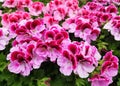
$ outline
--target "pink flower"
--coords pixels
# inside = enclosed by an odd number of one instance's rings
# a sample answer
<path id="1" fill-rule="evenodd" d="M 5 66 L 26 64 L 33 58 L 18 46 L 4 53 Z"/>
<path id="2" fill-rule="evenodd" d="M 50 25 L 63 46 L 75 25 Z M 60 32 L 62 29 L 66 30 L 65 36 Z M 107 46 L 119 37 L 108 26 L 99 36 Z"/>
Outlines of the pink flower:
<path id="1" fill-rule="evenodd" d="M 103 23 L 110 20 L 112 17 L 112 15 L 108 13 L 104 13 L 102 14 L 101 14 L 100 18 L 100 22 Z"/>
<path id="2" fill-rule="evenodd" d="M 31 35 L 36 38 L 41 39 L 43 37 L 43 33 L 46 29 L 46 28 L 43 22 L 43 19 L 37 18 L 39 19 L 32 20 L 34 21 L 31 20 L 26 22 L 25 24 L 26 30 L 27 28 L 27 32 L 30 36 Z"/>
<path id="3" fill-rule="evenodd" d="M 2 6 L 8 7 L 9 8 L 13 8 L 17 7 L 18 10 L 22 9 L 23 12 L 24 9 L 22 8 L 27 7 L 32 3 L 32 0 L 21 0 L 23 1 L 19 0 L 5 0 L 5 1 Z"/>
<path id="4" fill-rule="evenodd" d="M 60 72 L 64 74 L 64 75 L 68 75 L 67 76 L 71 74 L 74 69 L 76 68 L 77 64 L 77 60 L 75 55 L 77 55 L 75 54 L 79 52 L 79 50 L 76 44 L 74 43 L 69 43 L 69 42 L 63 47 L 62 54 L 59 55 L 61 56 L 57 59 L 57 63 L 60 67 Z"/>
<path id="5" fill-rule="evenodd" d="M 80 42 L 81 43 L 77 42 L 72 42 L 74 43 L 70 43 L 66 45 L 67 46 L 63 48 L 61 56 L 57 59 L 57 63 L 60 67 L 60 72 L 64 74 L 65 75 L 67 75 L 67 72 L 69 76 L 72 72 L 73 70 L 74 72 L 74 73 L 79 75 L 79 77 L 84 78 L 88 77 L 89 76 L 89 72 L 90 73 L 94 70 L 98 63 L 97 62 L 101 57 L 97 50 L 94 46 L 90 46 L 88 43 Z"/>
<path id="6" fill-rule="evenodd" d="M 13 42 L 15 41 L 15 43 L 13 43 L 13 46 L 19 45 L 20 43 L 20 45 L 24 43 L 29 43 L 31 41 L 36 41 L 34 39 L 27 34 L 23 35 L 17 35 L 15 40 Z"/>
<path id="7" fill-rule="evenodd" d="M 95 2 L 89 2 L 84 6 L 82 7 L 82 11 L 83 9 L 88 11 L 86 12 L 88 13 L 84 14 L 81 13 L 85 13 L 83 12 L 85 11 L 81 12 L 81 10 L 80 8 L 80 12 L 77 13 L 81 15 L 82 14 L 82 16 L 85 17 L 90 18 L 88 19 L 92 20 L 90 19 L 95 20 L 94 23 L 95 21 L 100 25 L 98 26 L 100 26 L 104 24 L 105 21 L 106 23 L 106 19 L 108 22 L 110 19 L 118 14 L 118 10 L 116 6 L 115 5 L 110 2 L 109 3 L 110 3 L 112 4 L 104 5 L 105 4 L 106 4 L 109 2 L 105 0 L 98 1 L 100 0 L 94 0 Z M 105 3 L 103 4 L 99 3 L 95 3 L 97 2 L 103 2 Z"/>
<path id="8" fill-rule="evenodd" d="M 81 42 L 80 48 L 81 50 L 82 55 L 86 57 L 85 58 L 89 57 L 90 56 L 94 58 L 94 59 L 98 61 L 99 59 L 100 61 L 101 57 L 100 53 L 99 53 L 97 48 L 95 46 L 91 46 L 89 43 L 85 42 Z M 96 62 L 95 61 L 95 63 L 96 63 Z"/>
<path id="9" fill-rule="evenodd" d="M 69 36 L 67 32 L 68 31 L 64 31 L 66 30 L 57 24 L 54 24 L 56 25 L 51 25 L 53 26 L 49 27 L 49 30 L 45 31 L 45 40 L 44 38 L 45 42 L 47 42 L 56 41 L 58 45 L 59 44 L 62 44 L 62 40 L 63 42 L 65 40 L 70 41 Z"/>
<path id="10" fill-rule="evenodd" d="M 54 12 L 58 7 L 63 7 L 63 6 L 64 1 L 56 0 L 52 1 L 51 1 L 48 3 L 47 4 L 44 8 L 43 10 L 44 14 L 46 14 L 50 13 L 52 15 Z M 61 5 L 62 5 L 62 6 L 61 6 Z"/>
<path id="11" fill-rule="evenodd" d="M 66 59 L 59 59 L 61 60 L 57 60 L 59 61 L 57 62 L 60 67 L 60 69 L 59 69 L 61 73 L 65 75 L 66 76 L 72 75 L 71 74 L 73 70 L 72 64 L 71 61 L 70 61 Z M 62 64 L 63 63 L 65 64 Z"/>
<path id="12" fill-rule="evenodd" d="M 36 43 L 32 42 L 35 44 L 33 45 L 31 41 L 31 45 L 30 43 L 27 47 L 27 51 L 28 55 L 32 57 L 32 59 L 30 61 L 31 66 L 35 69 L 41 68 L 40 67 L 43 61 L 44 62 L 46 59 L 46 58 L 42 53 L 38 53 L 41 51 L 37 52 L 36 51 L 37 47 L 36 49 Z M 29 61 L 29 58 L 28 59 Z"/>
<path id="13" fill-rule="evenodd" d="M 86 10 L 95 11 L 100 11 L 101 8 L 103 8 L 102 4 L 93 2 L 89 2 L 84 6 L 82 7 L 86 9 Z"/>
<path id="14" fill-rule="evenodd" d="M 0 50 L 4 50 L 6 46 L 9 42 L 10 38 L 8 36 L 8 30 L 6 28 L 2 27 L 1 29 L 0 27 Z"/>
<path id="15" fill-rule="evenodd" d="M 54 62 L 58 57 L 59 59 L 60 52 L 61 54 L 61 49 L 60 45 L 59 45 L 54 41 L 50 41 L 52 42 L 48 43 L 48 47 L 49 45 L 48 49 L 49 53 L 48 51 L 48 56 L 50 59 L 50 61 Z"/>
<path id="16" fill-rule="evenodd" d="M 8 16 L 10 14 L 4 13 L 6 14 L 3 14 L 1 23 L 3 24 L 1 25 L 5 25 L 4 26 L 8 24 L 9 23 Z"/>
<path id="17" fill-rule="evenodd" d="M 88 79 L 88 81 L 90 81 L 92 83 L 91 86 L 108 86 L 112 83 L 112 79 L 111 78 L 100 75 L 94 75 L 93 77 Z"/>
<path id="18" fill-rule="evenodd" d="M 45 14 L 43 19 L 45 24 L 48 26 L 46 27 L 49 27 L 55 24 L 58 24 L 58 21 L 54 19 L 54 17 L 53 16 L 49 14 Z"/>
<path id="19" fill-rule="evenodd" d="M 61 9 L 59 6 L 59 9 L 58 7 L 56 11 L 54 11 L 53 15 L 54 13 L 53 17 L 54 15 L 54 19 L 60 21 L 64 19 L 66 15 L 66 9 L 61 7 Z"/>
<path id="20" fill-rule="evenodd" d="M 104 5 L 110 4 L 111 2 L 111 0 L 91 0 L 94 2 L 100 3 Z"/>
<path id="21" fill-rule="evenodd" d="M 102 65 L 101 72 L 102 75 L 105 75 L 109 77 L 113 77 L 117 75 L 118 71 L 118 61 L 119 61 L 117 57 L 112 54 L 112 51 L 108 51 L 110 52 L 107 52 L 103 58 L 104 62 Z"/>
<path id="22" fill-rule="evenodd" d="M 69 17 L 73 17 L 78 13 L 79 7 L 79 1 L 77 0 L 66 0 L 65 3 L 65 4 L 67 11 Z"/>
<path id="23" fill-rule="evenodd" d="M 11 52 L 8 56 L 7 58 L 11 61 L 9 62 L 11 62 L 8 66 L 9 71 L 14 73 L 19 74 L 19 73 L 23 75 L 23 76 L 27 76 L 31 73 L 30 72 L 32 69 L 31 65 L 29 64 L 26 58 L 28 58 L 24 55 L 26 54 L 21 51 L 13 51 L 15 52 Z"/>
<path id="24" fill-rule="evenodd" d="M 79 8 L 78 4 L 78 0 L 68 0 L 70 1 L 66 0 L 61 0 L 63 1 L 57 0 L 53 0 L 55 1 L 50 1 L 50 3 L 47 3 L 46 7 L 44 7 L 44 11 L 43 9 L 44 14 L 48 14 L 49 12 L 49 14 L 54 16 L 55 20 L 59 20 L 59 21 L 64 19 L 66 16 L 67 13 L 69 17 L 71 17 L 75 15 L 76 14 L 77 14 Z M 56 15 L 57 14 L 59 15 Z"/>
<path id="25" fill-rule="evenodd" d="M 79 37 L 86 41 L 90 43 L 92 39 L 93 41 L 96 40 L 97 36 L 100 34 L 100 30 L 97 26 L 97 22 L 96 21 L 96 26 L 94 26 L 94 24 L 95 22 L 91 24 L 89 19 L 79 18 L 78 17 L 79 23 L 77 22 L 78 23 L 74 34 L 75 34 L 75 37 Z"/>
<path id="26" fill-rule="evenodd" d="M 29 10 L 30 14 L 35 16 L 39 16 L 42 12 L 44 5 L 42 2 L 34 2 L 30 5 L 29 6 Z"/>
<path id="27" fill-rule="evenodd" d="M 113 3 L 119 6 L 120 5 L 120 1 L 118 0 L 112 0 Z"/>
<path id="28" fill-rule="evenodd" d="M 55 32 L 51 30 L 47 30 L 49 31 L 46 31 L 45 36 L 46 41 L 45 39 L 46 42 L 52 42 L 50 41 L 54 40 L 55 34 Z"/>
<path id="29" fill-rule="evenodd" d="M 75 37 L 78 37 L 90 43 L 91 41 L 95 41 L 99 35 L 100 33 L 99 23 L 97 18 L 98 18 L 95 13 L 93 13 L 84 9 L 80 9 L 80 11 L 77 16 L 70 18 L 66 19 L 65 23 L 64 21 L 62 25 L 66 30 L 68 30 L 69 33 L 74 33 Z"/>
<path id="30" fill-rule="evenodd" d="M 91 73 L 95 68 L 89 61 L 91 60 L 87 59 L 89 60 L 86 59 L 84 59 L 80 61 L 77 66 L 75 70 L 74 69 L 74 73 L 80 75 L 78 76 L 82 78 L 86 78 L 90 75 L 88 74 Z M 77 57 L 77 58 L 82 59 L 82 57 L 78 56 Z M 85 62 L 83 61 L 86 60 Z M 83 58 L 84 58 L 84 57 L 83 56 Z M 88 61 L 88 62 L 87 63 L 87 61 Z"/>
<path id="31" fill-rule="evenodd" d="M 103 58 L 104 61 L 109 61 L 118 63 L 119 60 L 117 59 L 119 58 L 112 54 L 112 51 L 111 51 L 110 51 L 106 53 Z"/>
<path id="32" fill-rule="evenodd" d="M 0 37 L 4 36 L 3 35 L 3 32 L 0 28 Z"/>
<path id="33" fill-rule="evenodd" d="M 17 2 L 17 7 L 18 9 L 22 8 L 27 7 L 31 4 L 32 4 L 32 0 L 21 0 L 23 1 L 19 0 Z"/>
<path id="34" fill-rule="evenodd" d="M 101 57 L 97 50 L 94 46 L 92 46 L 85 42 L 86 43 L 82 42 L 81 43 L 79 46 L 80 53 L 79 51 L 78 55 L 77 53 L 76 56 L 78 63 L 76 69 L 75 68 L 74 73 L 80 75 L 78 76 L 82 78 L 86 78 L 90 75 L 88 74 L 91 73 L 95 68 L 98 64 L 98 62 L 96 61 L 100 60 Z"/>
<path id="35" fill-rule="evenodd" d="M 113 35 L 115 40 L 119 41 L 120 40 L 120 36 L 119 32 L 120 32 L 119 28 L 120 24 L 119 25 L 120 20 L 120 16 L 116 16 L 112 18 L 109 22 L 105 24 L 104 28 L 108 30 L 109 32 L 110 30 L 111 35 Z"/>
<path id="36" fill-rule="evenodd" d="M 116 6 L 113 4 L 109 4 L 111 5 L 107 6 L 105 11 L 108 13 L 112 14 L 114 16 L 118 14 L 118 10 Z"/>
<path id="37" fill-rule="evenodd" d="M 52 62 L 56 60 L 59 56 L 60 52 L 61 54 L 61 48 L 63 47 L 61 47 L 64 40 L 69 40 L 68 34 L 67 33 L 63 28 L 58 25 L 54 25 L 50 27 L 49 30 L 48 29 L 45 33 L 45 39 L 44 37 L 45 43 L 46 43 L 48 47 L 48 52 L 49 50 L 48 55 L 48 56 Z"/>
<path id="38" fill-rule="evenodd" d="M 30 73 L 30 72 L 32 69 L 30 65 L 24 62 L 25 63 L 20 63 L 17 61 L 15 61 L 13 62 L 8 65 L 8 69 L 9 71 L 14 73 L 19 74 L 19 73 L 24 76 L 28 76 Z"/>
<path id="39" fill-rule="evenodd" d="M 16 44 L 11 48 L 11 52 L 8 54 L 7 59 L 8 60 L 10 60 L 10 63 L 8 67 L 9 71 L 13 72 L 14 73 L 19 74 L 19 73 L 23 75 L 23 76 L 27 76 L 29 75 L 31 70 L 33 69 L 37 69 L 42 65 L 40 64 L 46 60 L 46 58 L 42 53 L 38 53 L 40 52 L 39 50 L 41 49 L 37 50 L 38 48 L 37 43 L 35 41 L 31 40 L 31 42 L 29 39 L 29 42 L 27 41 L 20 42 L 16 41 L 18 43 Z"/>
<path id="40" fill-rule="evenodd" d="M 36 48 L 34 52 L 39 56 L 42 56 L 42 58 L 47 59 L 48 55 L 48 51 L 49 53 L 48 49 L 48 45 L 47 45 L 43 42 L 42 41 L 38 41 L 37 44 Z"/>
<path id="41" fill-rule="evenodd" d="M 77 63 L 75 62 L 77 62 L 75 57 L 71 54 L 70 53 L 69 51 L 64 50 L 62 54 L 62 56 L 57 59 L 57 63 L 60 67 L 60 72 L 64 74 L 64 75 L 68 75 L 67 76 L 71 74 L 73 70 L 76 66 Z"/>
<path id="42" fill-rule="evenodd" d="M 108 76 L 109 77 L 113 77 L 117 75 L 118 71 L 118 63 L 109 61 L 105 61 L 102 65 L 101 74 L 104 75 Z"/>
<path id="43" fill-rule="evenodd" d="M 62 25 L 67 31 L 68 29 L 69 33 L 74 33 L 75 31 L 75 29 L 77 26 L 75 22 L 75 18 L 69 18 L 65 20 L 65 23 L 64 21 Z"/>
<path id="44" fill-rule="evenodd" d="M 15 0 L 5 0 L 5 1 L 2 6 L 12 8 L 16 6 L 17 5 L 17 1 Z"/>
<path id="45" fill-rule="evenodd" d="M 40 39 L 42 36 L 42 34 L 44 31 L 46 29 L 44 23 L 43 25 L 43 20 L 38 18 L 39 19 L 31 20 L 22 20 L 18 23 L 15 23 L 11 24 L 9 28 L 10 34 L 12 38 L 16 37 L 16 35 L 27 35 Z"/>
<path id="46" fill-rule="evenodd" d="M 0 50 L 4 50 L 6 46 L 9 42 L 9 39 L 7 37 L 3 36 L 4 37 L 0 37 Z"/>
<path id="47" fill-rule="evenodd" d="M 110 86 L 108 85 L 112 83 L 112 77 L 116 76 L 118 72 L 118 58 L 112 54 L 112 51 L 110 51 L 106 53 L 103 57 L 103 64 L 101 64 L 101 69 L 100 74 L 98 74 L 91 77 L 93 78 L 89 78 L 88 81 L 90 81 L 92 84 L 92 86 Z"/>
<path id="48" fill-rule="evenodd" d="M 29 13 L 21 11 L 17 11 L 15 12 L 14 12 L 10 14 L 5 13 L 5 14 L 2 15 L 2 21 L 1 22 L 4 27 L 8 27 L 12 24 L 14 23 L 18 23 L 22 20 L 26 20 L 30 19 L 30 17 Z"/>

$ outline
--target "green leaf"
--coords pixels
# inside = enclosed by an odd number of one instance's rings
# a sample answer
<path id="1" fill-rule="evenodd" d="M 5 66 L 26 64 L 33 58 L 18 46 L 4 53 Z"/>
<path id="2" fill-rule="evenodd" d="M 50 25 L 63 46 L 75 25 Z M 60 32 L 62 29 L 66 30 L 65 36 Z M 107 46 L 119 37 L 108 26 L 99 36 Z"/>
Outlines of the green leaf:
<path id="1" fill-rule="evenodd" d="M 118 7 L 118 11 L 119 13 L 118 13 L 120 16 L 120 6 Z"/>
<path id="2" fill-rule="evenodd" d="M 78 76 L 76 76 L 76 81 L 75 79 L 76 85 L 74 86 L 91 86 L 90 82 L 89 84 L 87 77 L 85 80 L 85 78 L 81 78 Z"/>
<path id="3" fill-rule="evenodd" d="M 44 79 L 37 80 L 37 86 L 47 86 L 45 82 L 49 81 L 49 78 L 42 78 Z"/>
<path id="4" fill-rule="evenodd" d="M 103 49 L 107 49 L 107 47 L 108 43 L 100 41 L 99 41 L 97 45 L 99 50 Z"/>
<path id="5" fill-rule="evenodd" d="M 7 67 L 8 63 L 6 61 L 5 55 L 2 53 L 0 53 L 0 70 L 1 72 Z"/>
<path id="6" fill-rule="evenodd" d="M 17 81 L 17 80 L 13 82 L 12 86 L 22 86 L 22 81 Z"/>
<path id="7" fill-rule="evenodd" d="M 55 79 L 57 80 L 52 80 L 51 82 L 51 86 L 65 86 L 65 84 L 64 80 L 60 79 Z"/>
<path id="8" fill-rule="evenodd" d="M 117 86 L 120 86 L 120 79 L 119 77 L 117 84 Z"/>
<path id="9" fill-rule="evenodd" d="M 85 82 L 84 79 L 79 78 L 77 79 L 76 80 L 76 86 L 85 86 Z"/>
<path id="10" fill-rule="evenodd" d="M 2 53 L 0 53 L 0 62 L 5 61 L 6 61 L 5 55 Z"/>
<path id="11" fill-rule="evenodd" d="M 2 62 L 0 64 L 0 70 L 1 72 L 6 68 L 7 64 L 8 63 Z"/>

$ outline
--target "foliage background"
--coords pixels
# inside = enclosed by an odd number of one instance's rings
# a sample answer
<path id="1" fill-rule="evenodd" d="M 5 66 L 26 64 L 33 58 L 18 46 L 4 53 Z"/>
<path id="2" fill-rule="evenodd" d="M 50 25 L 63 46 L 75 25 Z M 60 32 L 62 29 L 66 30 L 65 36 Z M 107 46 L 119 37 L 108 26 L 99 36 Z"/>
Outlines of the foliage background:
<path id="1" fill-rule="evenodd" d="M 88 80 L 86 79 L 82 79 L 77 76 L 73 74 L 70 76 L 65 76 L 60 73 L 58 69 L 60 68 L 54 63 L 48 62 L 43 62 L 41 68 L 37 70 L 33 70 L 30 75 L 31 76 L 23 77 L 23 76 L 11 73 L 8 71 L 7 66 L 10 63 L 6 60 L 6 56 L 9 52 L 9 50 L 11 46 L 10 44 L 8 45 L 7 45 L 6 49 L 2 51 L 0 51 L 0 86 L 49 86 L 49 82 L 51 86 L 90 86 L 90 83 L 86 81 Z M 106 30 L 102 28 L 101 27 L 102 31 L 101 34 L 97 40 L 98 41 L 92 42 L 92 45 L 95 45 L 99 50 L 102 55 L 104 55 L 106 51 L 113 50 L 114 55 L 118 56 L 120 60 L 120 41 L 115 41 L 113 37 L 114 36 L 111 36 L 109 32 Z M 119 72 L 117 76 L 113 78 L 114 82 L 109 86 L 120 86 L 120 69 L 119 67 Z M 1 9 L 4 13 L 6 12 L 10 12 L 11 10 L 12 9 L 4 8 L 2 7 L 2 3 L 0 3 L 0 11 Z M 84 5 L 87 1 L 91 1 L 89 0 L 79 0 L 80 2 L 80 6 Z M 45 3 L 45 4 L 51 0 L 32 0 L 35 1 L 40 1 Z M 74 39 L 71 33 L 71 39 L 77 40 L 75 38 Z M 120 13 L 120 7 L 118 7 L 119 11 L 119 15 Z M 13 8 L 12 10 L 14 10 Z M 1 17 L 0 19 L 1 21 Z"/>

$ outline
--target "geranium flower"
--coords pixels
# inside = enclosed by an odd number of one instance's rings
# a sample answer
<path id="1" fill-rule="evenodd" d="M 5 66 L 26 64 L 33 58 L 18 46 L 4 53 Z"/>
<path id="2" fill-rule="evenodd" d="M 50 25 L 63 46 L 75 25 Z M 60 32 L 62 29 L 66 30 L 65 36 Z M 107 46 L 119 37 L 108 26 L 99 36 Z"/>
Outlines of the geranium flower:
<path id="1" fill-rule="evenodd" d="M 38 16 L 41 14 L 44 6 L 45 5 L 41 2 L 34 2 L 27 7 L 29 7 L 29 11 L 31 15 Z"/>
<path id="2" fill-rule="evenodd" d="M 99 75 L 94 75 L 93 77 L 88 79 L 88 81 L 90 81 L 92 83 L 91 86 L 108 86 L 112 83 L 112 79 L 111 78 Z"/>

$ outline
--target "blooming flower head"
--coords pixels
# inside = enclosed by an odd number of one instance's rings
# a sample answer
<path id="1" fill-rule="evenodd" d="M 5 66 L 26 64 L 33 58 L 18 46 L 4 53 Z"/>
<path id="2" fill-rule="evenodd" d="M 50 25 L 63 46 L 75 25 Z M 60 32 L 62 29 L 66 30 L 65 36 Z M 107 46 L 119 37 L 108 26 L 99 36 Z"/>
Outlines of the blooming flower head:
<path id="1" fill-rule="evenodd" d="M 103 58 L 104 59 L 104 63 L 102 65 L 101 74 L 111 77 L 113 77 L 117 75 L 118 71 L 118 58 L 112 54 L 112 51 L 108 51 L 110 52 L 107 52 Z"/>
<path id="2" fill-rule="evenodd" d="M 119 6 L 120 5 L 120 1 L 118 0 L 112 0 L 113 3 Z"/>
<path id="3" fill-rule="evenodd" d="M 98 23 L 95 21 L 94 20 L 92 24 L 91 21 L 92 23 L 91 19 L 82 17 L 83 16 L 75 16 L 77 17 L 67 19 L 63 24 L 63 28 L 64 26 L 70 33 L 74 33 L 75 37 L 79 37 L 86 41 L 90 43 L 92 39 L 93 41 L 96 40 L 97 37 L 100 33 L 100 28 L 98 27 Z"/>
<path id="4" fill-rule="evenodd" d="M 17 1 L 15 0 L 5 0 L 4 4 L 3 5 L 3 6 L 12 8 L 16 6 L 17 5 Z"/>
<path id="5" fill-rule="evenodd" d="M 72 17 L 73 15 L 74 17 L 75 13 L 76 15 L 79 8 L 78 4 L 78 0 L 56 0 L 52 1 L 45 6 L 47 7 L 45 7 L 43 12 L 45 13 L 43 14 L 48 14 L 49 12 L 51 16 L 52 14 L 55 19 L 56 20 L 60 21 L 65 19 L 65 18 L 67 15 L 68 13 L 68 16 Z"/>
<path id="6" fill-rule="evenodd" d="M 45 24 L 46 24 L 47 27 L 50 27 L 51 25 L 58 24 L 59 23 L 57 19 L 56 21 L 55 18 L 50 14 L 45 14 L 43 19 Z"/>
<path id="7" fill-rule="evenodd" d="M 70 43 L 63 49 L 61 57 L 58 58 L 57 62 L 60 67 L 61 74 L 62 72 L 65 75 L 69 75 L 73 72 L 71 71 L 74 71 L 74 73 L 79 75 L 79 77 L 84 78 L 85 78 L 89 76 L 89 72 L 90 73 L 94 70 L 98 63 L 97 62 L 101 57 L 99 53 L 98 52 L 95 47 L 92 46 L 87 43 L 82 42 L 78 43 L 80 42 L 72 42 L 74 43 Z"/>
<path id="8" fill-rule="evenodd" d="M 14 12 L 10 14 L 6 13 L 2 15 L 2 21 L 1 22 L 3 26 L 9 28 L 10 25 L 14 23 L 18 23 L 22 20 L 26 19 L 26 20 L 30 19 L 30 17 L 29 13 L 21 11 L 17 11 L 15 12 Z"/>
<path id="9" fill-rule="evenodd" d="M 11 63 L 8 65 L 9 72 L 10 71 L 14 73 L 19 74 L 19 73 L 23 75 L 23 76 L 27 76 L 31 73 L 30 72 L 32 69 L 31 64 L 30 66 L 29 62 L 31 59 L 31 57 L 26 54 L 22 51 L 18 49 L 17 48 L 16 46 L 16 50 L 11 52 L 10 55 L 9 53 L 7 59 L 10 60 Z M 28 59 L 28 60 L 27 61 L 27 59 Z"/>
<path id="10" fill-rule="evenodd" d="M 120 39 L 120 32 L 119 27 L 120 23 L 119 25 L 120 20 L 120 16 L 116 16 L 112 18 L 109 22 L 105 24 L 104 29 L 107 29 L 109 32 L 110 30 L 110 32 L 114 37 L 115 40 L 119 41 Z"/>
<path id="11" fill-rule="evenodd" d="M 77 65 L 77 61 L 75 55 L 78 51 L 78 48 L 76 44 L 72 43 L 69 44 L 68 43 L 64 49 L 63 49 L 61 57 L 60 56 L 57 60 L 57 63 L 60 67 L 60 72 L 64 74 L 64 75 L 68 75 L 67 76 L 71 74 L 74 69 L 75 69 Z M 73 49 L 74 49 L 74 50 L 73 51 Z"/>
<path id="12" fill-rule="evenodd" d="M 44 5 L 42 2 L 33 2 L 33 3 L 29 5 L 29 10 L 30 14 L 35 16 L 39 16 L 42 12 Z"/>
<path id="13" fill-rule="evenodd" d="M 9 40 L 8 33 L 8 29 L 7 29 L 3 27 L 4 28 L 0 28 L 0 50 L 4 50 L 6 45 L 8 44 L 10 39 Z"/>
<path id="14" fill-rule="evenodd" d="M 118 0 L 93 0 L 91 1 L 95 2 L 105 5 L 114 3 L 114 4 L 119 6 L 120 5 L 120 1 Z"/>
<path id="15" fill-rule="evenodd" d="M 78 77 L 85 78 L 89 76 L 89 72 L 90 74 L 95 68 L 96 67 L 98 66 L 98 60 L 100 60 L 101 56 L 95 47 L 90 45 L 89 44 L 85 42 L 81 42 L 80 46 L 79 44 L 79 49 L 80 51 L 77 55 L 76 53 L 76 57 L 78 62 L 76 69 L 73 71 L 80 76 Z"/>
<path id="16" fill-rule="evenodd" d="M 99 75 L 95 75 L 91 78 L 87 80 L 90 81 L 92 83 L 91 86 L 108 86 L 112 83 L 112 79 L 104 76 Z"/>
<path id="17" fill-rule="evenodd" d="M 18 9 L 26 7 L 30 7 L 28 6 L 33 3 L 32 0 L 21 0 L 23 1 L 19 0 L 17 2 L 17 7 Z"/>
<path id="18" fill-rule="evenodd" d="M 23 42 L 24 43 L 20 43 L 16 45 L 15 45 L 11 48 L 11 52 L 8 54 L 7 59 L 8 60 L 10 60 L 10 64 L 8 66 L 9 71 L 14 72 L 12 73 L 20 74 L 24 76 L 28 76 L 29 75 L 31 70 L 34 69 L 38 69 L 41 65 L 42 62 L 46 60 L 46 59 L 40 52 L 38 56 L 38 53 L 36 53 L 36 48 L 37 50 L 36 45 L 38 44 L 34 41 L 30 41 L 29 43 Z"/>
<path id="19" fill-rule="evenodd" d="M 23 1 L 19 0 L 4 0 L 4 2 L 2 6 L 10 8 L 15 8 L 16 6 L 17 10 L 19 10 L 24 11 L 24 8 L 30 6 L 28 5 L 32 4 L 32 0 L 21 0 Z"/>
<path id="20" fill-rule="evenodd" d="M 92 86 L 108 86 L 113 82 L 112 79 L 113 77 L 117 75 L 118 71 L 118 59 L 114 54 L 113 56 L 112 51 L 110 51 L 106 53 L 103 57 L 103 61 L 101 65 L 99 65 L 101 66 L 97 68 L 101 71 L 98 71 L 101 73 L 95 74 L 90 78 L 87 80 L 90 81 Z"/>
<path id="21" fill-rule="evenodd" d="M 50 27 L 49 30 L 45 31 L 45 38 L 44 39 L 47 45 L 49 46 L 48 49 L 49 53 L 48 56 L 48 58 L 49 56 L 51 61 L 55 61 L 56 59 L 57 57 L 58 59 L 60 52 L 61 54 L 62 45 L 63 47 L 65 42 L 70 42 L 70 40 L 68 34 L 64 29 L 65 28 L 63 28 L 58 25 L 54 25 Z"/>

